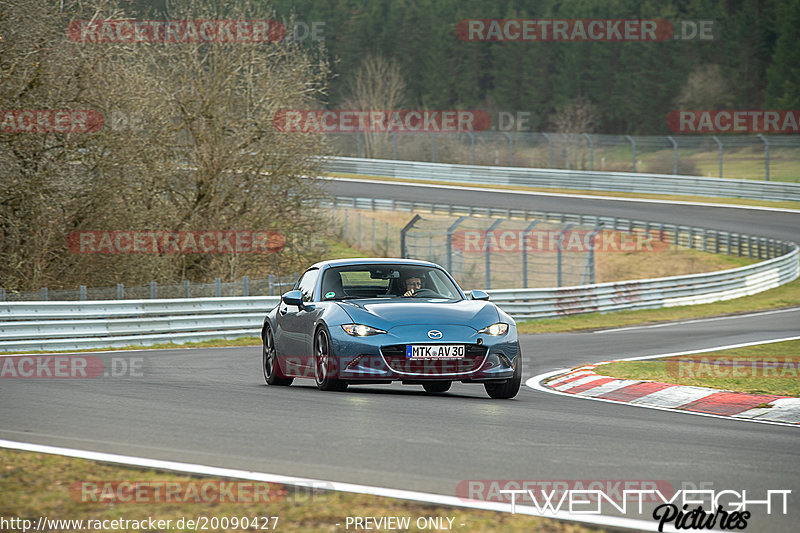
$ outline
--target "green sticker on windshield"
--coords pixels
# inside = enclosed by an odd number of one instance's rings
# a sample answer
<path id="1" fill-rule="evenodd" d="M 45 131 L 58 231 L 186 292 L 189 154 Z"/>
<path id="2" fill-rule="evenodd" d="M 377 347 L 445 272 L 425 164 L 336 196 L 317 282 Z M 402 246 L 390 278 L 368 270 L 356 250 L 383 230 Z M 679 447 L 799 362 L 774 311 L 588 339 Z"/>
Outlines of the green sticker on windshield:
<path id="1" fill-rule="evenodd" d="M 333 298 L 335 296 L 335 292 L 329 292 L 325 294 L 325 298 Z"/>

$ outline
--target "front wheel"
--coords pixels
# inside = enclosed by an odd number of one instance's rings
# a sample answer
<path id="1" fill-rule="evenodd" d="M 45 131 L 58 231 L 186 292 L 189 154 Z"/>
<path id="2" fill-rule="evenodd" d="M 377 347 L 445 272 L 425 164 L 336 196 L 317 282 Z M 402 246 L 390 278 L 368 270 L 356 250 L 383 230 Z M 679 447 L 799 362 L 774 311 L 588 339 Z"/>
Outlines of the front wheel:
<path id="1" fill-rule="evenodd" d="M 487 393 L 491 398 L 498 399 L 509 399 L 515 397 L 520 390 L 522 374 L 522 355 L 518 354 L 516 363 L 516 367 L 512 378 L 505 382 L 501 383 L 485 383 L 484 386 Z"/>
<path id="2" fill-rule="evenodd" d="M 336 360 L 333 354 L 329 335 L 326 327 L 320 327 L 315 335 L 314 352 L 314 365 L 315 379 L 318 389 L 325 391 L 344 391 L 347 387 L 347 383 L 335 377 L 337 373 L 337 367 Z"/>
<path id="3" fill-rule="evenodd" d="M 433 382 L 429 382 L 423 383 L 423 387 L 426 392 L 431 393 L 442 393 L 446 392 L 451 388 L 452 382 L 450 381 L 435 381 Z"/>
<path id="4" fill-rule="evenodd" d="M 293 378 L 282 377 L 279 366 L 274 342 L 274 338 L 270 327 L 267 327 L 263 338 L 262 347 L 262 367 L 264 379 L 268 385 L 287 386 L 292 384 Z"/>

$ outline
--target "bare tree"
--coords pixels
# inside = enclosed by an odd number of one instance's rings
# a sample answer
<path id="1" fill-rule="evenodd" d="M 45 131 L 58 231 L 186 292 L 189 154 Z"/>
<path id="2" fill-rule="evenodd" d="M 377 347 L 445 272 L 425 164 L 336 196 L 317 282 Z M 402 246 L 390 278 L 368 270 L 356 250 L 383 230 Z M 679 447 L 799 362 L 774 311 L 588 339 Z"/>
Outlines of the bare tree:
<path id="1" fill-rule="evenodd" d="M 347 83 L 348 96 L 342 101 L 345 108 L 356 110 L 378 110 L 389 111 L 398 109 L 404 103 L 406 85 L 399 67 L 394 60 L 370 53 L 364 59 L 353 77 Z M 379 132 L 364 132 L 363 137 L 366 157 L 377 157 L 388 153 L 388 134 Z"/>
<path id="2" fill-rule="evenodd" d="M 732 105 L 733 99 L 728 81 L 725 77 L 719 65 L 713 64 L 707 64 L 696 67 L 689 75 L 685 84 L 675 102 L 679 109 L 720 109 Z"/>
<path id="3" fill-rule="evenodd" d="M 555 112 L 551 119 L 555 132 L 559 134 L 556 138 L 556 145 L 561 148 L 561 152 L 564 156 L 566 168 L 585 168 L 585 151 L 583 147 L 584 139 L 579 135 L 593 132 L 597 118 L 596 107 L 586 98 L 580 96 L 565 105 Z"/>
<path id="4" fill-rule="evenodd" d="M 179 42 L 118 43 L 74 42 L 66 36 L 70 20 L 102 21 L 128 18 L 113 0 L 68 1 L 64 10 L 33 0 L 12 0 L 0 7 L 0 76 L 0 109 L 96 109 L 107 119 L 100 132 L 89 134 L 0 134 L 0 277 L 5 288 L 27 290 L 46 284 L 50 286 L 185 279 L 197 281 L 295 270 L 324 251 L 312 237 L 323 227 L 313 207 L 323 194 L 308 176 L 315 176 L 323 162 L 323 136 L 279 133 L 271 125 L 277 109 L 308 107 L 324 96 L 328 65 L 289 40 L 270 42 Z M 287 245 L 280 253 L 270 255 L 218 254 L 77 255 L 67 250 L 65 237 L 74 230 L 275 230 L 284 235 Z M 223 7 L 190 0 L 171 1 L 171 20 L 271 20 L 275 15 L 256 0 Z"/>

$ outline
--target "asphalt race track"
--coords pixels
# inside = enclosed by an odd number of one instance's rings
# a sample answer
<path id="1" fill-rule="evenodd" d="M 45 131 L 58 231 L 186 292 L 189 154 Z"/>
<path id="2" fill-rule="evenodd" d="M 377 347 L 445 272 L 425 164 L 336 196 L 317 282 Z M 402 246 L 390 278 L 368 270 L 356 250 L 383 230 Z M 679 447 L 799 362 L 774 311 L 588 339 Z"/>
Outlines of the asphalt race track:
<path id="1" fill-rule="evenodd" d="M 3 439 L 320 479 L 454 495 L 462 480 L 665 480 L 677 489 L 747 490 L 750 499 L 762 499 L 767 490 L 792 489 L 787 514 L 754 512 L 748 531 L 796 531 L 800 509 L 800 428 L 653 410 L 552 395 L 524 388 L 514 401 L 490 400 L 480 385 L 455 384 L 448 395 L 429 396 L 418 386 L 354 386 L 344 393 L 317 392 L 312 380 L 298 381 L 290 388 L 264 386 L 260 370 L 260 348 L 240 347 L 90 354 L 99 357 L 142 358 L 143 375 L 64 380 L 0 379 L 0 435 Z M 595 332 L 522 336 L 525 377 L 587 362 L 696 349 L 800 335 L 799 309 L 662 326 Z M 623 216 L 638 219 L 681 223 L 796 240 L 800 213 L 518 195 L 337 181 L 326 184 L 332 194 L 422 201 Z"/>

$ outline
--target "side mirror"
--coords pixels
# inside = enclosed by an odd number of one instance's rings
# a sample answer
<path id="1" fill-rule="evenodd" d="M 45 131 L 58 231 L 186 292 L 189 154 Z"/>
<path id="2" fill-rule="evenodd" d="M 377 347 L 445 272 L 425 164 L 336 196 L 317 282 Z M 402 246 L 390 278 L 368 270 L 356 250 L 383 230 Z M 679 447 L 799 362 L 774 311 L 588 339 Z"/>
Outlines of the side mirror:
<path id="1" fill-rule="evenodd" d="M 470 291 L 471 300 L 478 300 L 489 301 L 490 297 L 489 298 L 489 294 L 484 291 L 480 290 L 474 290 Z"/>
<path id="2" fill-rule="evenodd" d="M 282 295 L 281 300 L 288 306 L 297 306 L 302 308 L 303 304 L 302 296 L 303 297 L 301 290 L 291 290 Z"/>

